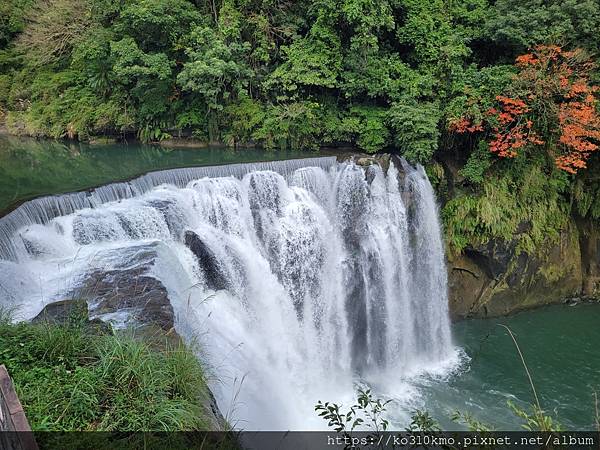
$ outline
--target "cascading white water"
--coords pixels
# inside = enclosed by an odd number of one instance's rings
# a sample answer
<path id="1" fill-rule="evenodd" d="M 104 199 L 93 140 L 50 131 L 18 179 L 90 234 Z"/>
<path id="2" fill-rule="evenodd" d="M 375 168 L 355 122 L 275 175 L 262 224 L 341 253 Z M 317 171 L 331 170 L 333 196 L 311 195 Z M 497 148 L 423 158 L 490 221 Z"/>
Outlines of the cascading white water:
<path id="1" fill-rule="evenodd" d="M 365 169 L 351 162 L 337 163 L 331 157 L 310 160 L 161 172 L 124 184 L 113 185 L 88 193 L 41 199 L 25 205 L 0 222 L 0 297 L 22 307 L 23 317 L 35 315 L 45 303 L 66 296 L 88 272 L 126 266 L 131 252 L 152 244 L 157 250 L 148 274 L 163 282 L 175 311 L 177 331 L 189 339 L 197 337 L 217 379 L 212 386 L 221 410 L 244 429 L 304 429 L 322 427 L 312 410 L 317 400 L 350 400 L 354 394 L 354 383 L 394 379 L 438 365 L 454 356 L 449 326 L 443 244 L 434 193 L 422 167 L 389 167 L 387 174 L 376 164 Z"/>

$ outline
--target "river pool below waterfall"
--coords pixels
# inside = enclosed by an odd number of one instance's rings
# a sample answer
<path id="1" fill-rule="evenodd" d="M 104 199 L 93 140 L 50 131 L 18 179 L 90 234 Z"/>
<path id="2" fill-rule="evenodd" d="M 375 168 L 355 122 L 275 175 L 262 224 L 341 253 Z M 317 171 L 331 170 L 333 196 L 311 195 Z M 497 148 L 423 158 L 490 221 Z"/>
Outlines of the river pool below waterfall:
<path id="1" fill-rule="evenodd" d="M 526 409 L 533 401 L 533 395 L 520 359 L 511 339 L 499 324 L 505 324 L 514 332 L 529 368 L 542 406 L 549 414 L 558 419 L 564 429 L 573 430 L 594 430 L 596 409 L 594 391 L 600 393 L 600 355 L 597 348 L 600 338 L 600 304 L 581 304 L 576 306 L 558 305 L 523 312 L 507 317 L 468 320 L 453 324 L 453 337 L 455 345 L 462 347 L 469 358 L 456 372 L 441 380 L 423 377 L 413 383 L 419 395 L 415 404 L 426 409 L 447 428 L 457 428 L 449 419 L 454 410 L 471 413 L 475 418 L 492 425 L 498 430 L 520 429 L 522 420 L 515 416 L 507 405 L 508 400 Z"/>
<path id="2" fill-rule="evenodd" d="M 524 408 L 533 400 L 527 378 L 511 339 L 498 324 L 507 324 L 515 333 L 532 374 L 543 407 L 568 429 L 594 429 L 594 389 L 600 389 L 600 358 L 596 349 L 600 338 L 600 305 L 554 306 L 500 318 L 448 323 L 443 250 L 433 192 L 422 169 L 397 164 L 387 176 L 377 167 L 364 171 L 352 164 L 337 164 L 333 157 L 221 169 L 198 169 L 152 175 L 130 183 L 25 206 L 0 221 L 0 306 L 14 294 L 34 314 L 46 302 L 72 291 L 88 272 L 138 270 L 156 277 L 165 285 L 179 314 L 178 329 L 183 335 L 209 335 L 202 353 L 221 382 L 214 385 L 221 410 L 240 428 L 313 428 L 325 426 L 311 408 L 318 400 L 350 403 L 357 374 L 384 398 L 390 398 L 389 417 L 394 428 L 404 429 L 413 409 L 426 409 L 447 429 L 462 428 L 449 418 L 456 409 L 500 429 L 518 429 L 521 423 L 506 404 L 509 400 Z M 311 157 L 318 154 L 219 150 L 166 150 L 155 147 L 117 144 L 105 147 L 0 138 L 0 211 L 35 196 L 68 192 L 131 178 L 152 170 Z M 270 388 L 287 404 L 271 402 Z M 27 291 L 29 281 L 49 284 Z M 190 313 L 190 302 L 196 298 L 197 304 Z"/>

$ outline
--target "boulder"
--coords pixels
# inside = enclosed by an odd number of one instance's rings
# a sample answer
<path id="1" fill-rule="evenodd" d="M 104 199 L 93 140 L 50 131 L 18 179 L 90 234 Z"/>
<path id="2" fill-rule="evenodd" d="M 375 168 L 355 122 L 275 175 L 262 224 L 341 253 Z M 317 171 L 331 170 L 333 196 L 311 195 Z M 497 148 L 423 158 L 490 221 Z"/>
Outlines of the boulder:
<path id="1" fill-rule="evenodd" d="M 360 157 L 356 159 L 356 164 L 360 166 L 367 167 L 374 164 L 377 164 L 377 160 L 373 157 Z"/>
<path id="2" fill-rule="evenodd" d="M 55 324 L 63 324 L 73 320 L 83 319 L 88 320 L 88 311 L 87 302 L 84 300 L 61 300 L 46 305 L 40 313 L 30 321 L 34 323 L 39 323 L 43 322 Z"/>
<path id="3" fill-rule="evenodd" d="M 172 148 L 200 148 L 204 149 L 209 147 L 210 143 L 202 140 L 191 138 L 181 138 L 173 137 L 175 138 L 165 139 L 158 142 L 161 147 Z M 222 144 L 219 146 L 223 146 Z"/>
<path id="4" fill-rule="evenodd" d="M 113 331 L 110 325 L 98 319 L 89 320 L 88 306 L 86 300 L 76 299 L 70 300 L 61 300 L 47 304 L 39 314 L 30 321 L 33 323 L 46 323 L 56 325 L 63 325 L 75 323 L 80 324 L 97 334 L 109 334 Z"/>
<path id="5" fill-rule="evenodd" d="M 88 143 L 91 145 L 106 145 L 115 144 L 119 141 L 116 137 L 104 136 L 95 136 L 89 138 Z"/>
<path id="6" fill-rule="evenodd" d="M 81 298 L 87 300 L 88 304 L 90 317 L 111 320 L 121 326 L 131 326 L 138 327 L 142 325 L 152 323 L 164 330 L 170 330 L 174 325 L 174 312 L 169 300 L 167 290 L 161 281 L 152 276 L 150 270 L 153 266 L 157 257 L 157 243 L 140 245 L 124 249 L 118 249 L 118 259 L 112 253 L 116 250 L 110 250 L 103 254 L 97 254 L 98 260 L 119 261 L 118 264 L 107 265 L 111 269 L 99 269 L 93 270 L 85 275 L 79 286 L 70 293 L 69 298 Z"/>
<path id="7" fill-rule="evenodd" d="M 170 330 L 174 325 L 174 313 L 168 297 L 168 292 L 162 283 L 155 278 L 147 275 L 144 269 L 136 268 L 132 269 L 103 271 L 94 271 L 88 277 L 80 293 L 90 300 L 90 313 L 92 317 L 106 317 L 110 315 L 118 315 L 124 318 L 120 320 L 125 324 L 143 325 L 149 323 L 155 324 L 164 330 Z"/>

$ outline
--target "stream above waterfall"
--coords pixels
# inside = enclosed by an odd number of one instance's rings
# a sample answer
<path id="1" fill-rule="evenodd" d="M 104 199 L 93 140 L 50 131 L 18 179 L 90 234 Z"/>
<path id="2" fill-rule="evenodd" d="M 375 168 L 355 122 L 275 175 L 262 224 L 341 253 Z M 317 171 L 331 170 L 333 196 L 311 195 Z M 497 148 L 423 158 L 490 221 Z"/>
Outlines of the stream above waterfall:
<path id="1" fill-rule="evenodd" d="M 235 161 L 217 155 L 208 167 L 185 168 L 155 172 L 124 183 L 106 185 L 92 191 L 33 200 L 0 220 L 0 302 L 18 305 L 22 319 L 34 316 L 49 302 L 79 295 L 97 274 L 135 273 L 155 279 L 168 293 L 175 312 L 177 332 L 201 345 L 200 358 L 208 364 L 214 379 L 212 387 L 222 412 L 237 427 L 247 429 L 321 429 L 326 424 L 313 413 L 317 400 L 351 403 L 358 385 L 369 385 L 377 395 L 393 400 L 388 411 L 394 428 L 404 429 L 414 408 L 427 409 L 447 428 L 457 428 L 447 419 L 455 408 L 502 428 L 517 428 L 519 423 L 505 404 L 508 398 L 523 406 L 531 401 L 527 381 L 510 340 L 496 323 L 508 323 L 516 333 L 549 410 L 556 409 L 568 428 L 588 428 L 593 420 L 592 387 L 599 384 L 600 363 L 592 350 L 600 335 L 591 336 L 600 313 L 598 306 L 556 307 L 500 319 L 449 324 L 444 249 L 435 196 L 423 169 L 395 160 L 388 169 L 337 162 L 335 157 L 298 158 L 315 154 L 273 154 L 257 151 L 244 156 L 255 161 L 286 159 L 282 161 L 217 166 Z M 136 305 L 108 314 L 91 300 L 92 316 L 112 321 L 119 328 L 135 324 Z M 147 169 L 179 167 L 180 163 L 147 161 L 144 152 L 127 156 Z M 84 188 L 54 179 L 47 193 L 42 186 L 36 196 Z M 127 177 L 115 169 L 113 182 L 141 174 L 132 170 Z M 10 192 L 12 178 L 2 180 L 2 192 Z M 48 160 L 42 158 L 34 173 L 41 173 Z M 67 169 L 73 179 L 78 173 Z"/>

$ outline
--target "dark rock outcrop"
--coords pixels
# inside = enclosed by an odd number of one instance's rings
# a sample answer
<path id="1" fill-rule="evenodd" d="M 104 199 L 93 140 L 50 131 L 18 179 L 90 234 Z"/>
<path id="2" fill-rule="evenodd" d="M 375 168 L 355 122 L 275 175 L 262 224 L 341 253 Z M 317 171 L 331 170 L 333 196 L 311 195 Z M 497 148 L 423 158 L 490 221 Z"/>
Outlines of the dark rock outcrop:
<path id="1" fill-rule="evenodd" d="M 600 297 L 600 225 L 590 220 L 578 218 L 577 222 L 579 233 L 579 243 L 581 254 L 582 278 L 582 296 L 587 297 L 596 298 Z"/>
<path id="2" fill-rule="evenodd" d="M 84 300 L 63 300 L 47 304 L 39 314 L 30 321 L 34 323 L 39 323 L 43 322 L 55 324 L 62 324 L 66 323 L 71 319 L 88 318 L 88 311 L 87 302 Z"/>
<path id="3" fill-rule="evenodd" d="M 168 292 L 162 283 L 157 279 L 146 275 L 144 268 L 136 268 L 127 270 L 94 271 L 90 274 L 83 287 L 83 291 L 90 300 L 90 312 L 92 316 L 104 316 L 115 313 L 128 314 L 127 323 L 135 322 L 139 324 L 151 323 L 156 324 L 165 331 L 172 328 L 174 324 L 174 313 L 168 297 Z"/>
<path id="4" fill-rule="evenodd" d="M 54 302 L 47 304 L 39 314 L 30 321 L 33 323 L 46 323 L 56 325 L 76 324 L 84 327 L 95 334 L 108 334 L 112 333 L 112 329 L 110 325 L 98 319 L 90 319 L 89 316 L 87 301 L 79 299 L 72 300 L 63 300 Z"/>
<path id="5" fill-rule="evenodd" d="M 228 285 L 226 277 L 223 273 L 217 258 L 213 252 L 201 239 L 195 232 L 187 230 L 184 235 L 184 243 L 192 252 L 196 257 L 200 266 L 204 273 L 206 278 L 207 288 L 214 290 L 222 290 L 227 289 Z"/>

